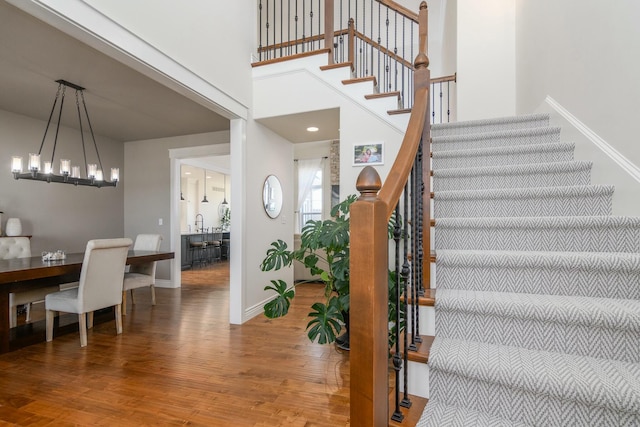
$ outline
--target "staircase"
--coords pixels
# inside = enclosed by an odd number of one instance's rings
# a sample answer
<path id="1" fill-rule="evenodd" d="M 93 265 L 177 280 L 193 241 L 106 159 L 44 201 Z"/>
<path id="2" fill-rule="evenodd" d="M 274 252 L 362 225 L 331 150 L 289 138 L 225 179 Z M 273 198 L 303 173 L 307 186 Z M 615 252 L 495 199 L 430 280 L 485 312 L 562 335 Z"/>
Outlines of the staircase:
<path id="1" fill-rule="evenodd" d="M 429 355 L 429 401 L 417 426 L 640 426 L 640 218 L 611 216 L 613 186 L 590 185 L 590 162 L 573 161 L 573 144 L 562 141 L 560 128 L 549 127 L 549 117 L 543 114 L 432 126 L 432 148 L 436 265 L 435 337 Z"/>

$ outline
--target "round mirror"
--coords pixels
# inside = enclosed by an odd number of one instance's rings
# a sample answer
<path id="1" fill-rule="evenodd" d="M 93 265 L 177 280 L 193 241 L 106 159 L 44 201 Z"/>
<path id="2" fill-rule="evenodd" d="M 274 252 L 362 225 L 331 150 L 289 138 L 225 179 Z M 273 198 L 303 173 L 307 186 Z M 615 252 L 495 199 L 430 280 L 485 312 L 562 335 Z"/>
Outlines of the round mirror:
<path id="1" fill-rule="evenodd" d="M 277 218 L 281 211 L 283 199 L 281 183 L 275 175 L 269 175 L 264 182 L 263 191 L 263 204 L 265 211 L 270 218 Z"/>

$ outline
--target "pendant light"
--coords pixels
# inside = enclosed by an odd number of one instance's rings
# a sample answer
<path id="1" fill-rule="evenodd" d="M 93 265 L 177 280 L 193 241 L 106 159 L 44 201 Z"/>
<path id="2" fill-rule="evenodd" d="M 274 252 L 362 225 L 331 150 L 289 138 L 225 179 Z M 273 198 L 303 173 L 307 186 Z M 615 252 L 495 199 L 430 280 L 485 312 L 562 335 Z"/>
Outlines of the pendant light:
<path id="1" fill-rule="evenodd" d="M 206 170 L 202 170 L 204 171 L 204 197 L 202 201 L 202 203 L 208 203 L 208 200 L 206 194 Z"/>
<path id="2" fill-rule="evenodd" d="M 228 206 L 228 202 L 226 200 L 226 174 L 223 174 L 224 180 L 224 193 L 222 205 L 226 208 Z"/>

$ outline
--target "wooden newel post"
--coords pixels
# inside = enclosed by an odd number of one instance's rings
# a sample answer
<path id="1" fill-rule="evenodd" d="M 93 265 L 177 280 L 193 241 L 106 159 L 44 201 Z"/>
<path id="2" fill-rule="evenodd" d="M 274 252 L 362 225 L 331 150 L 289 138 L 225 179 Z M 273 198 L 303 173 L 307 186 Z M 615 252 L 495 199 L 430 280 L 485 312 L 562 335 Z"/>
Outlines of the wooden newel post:
<path id="1" fill-rule="evenodd" d="M 358 200 L 351 206 L 350 217 L 350 401 L 350 426 L 357 427 L 388 426 L 388 420 L 388 248 L 387 219 L 388 206 L 377 197 L 381 186 L 381 180 L 376 170 L 368 165 L 360 173 L 357 180 L 356 187 L 361 194 Z"/>
<path id="2" fill-rule="evenodd" d="M 334 62 L 334 0 L 325 0 L 324 28 L 324 40 L 325 48 L 328 48 L 330 50 L 328 60 L 328 64 L 333 64 Z"/>

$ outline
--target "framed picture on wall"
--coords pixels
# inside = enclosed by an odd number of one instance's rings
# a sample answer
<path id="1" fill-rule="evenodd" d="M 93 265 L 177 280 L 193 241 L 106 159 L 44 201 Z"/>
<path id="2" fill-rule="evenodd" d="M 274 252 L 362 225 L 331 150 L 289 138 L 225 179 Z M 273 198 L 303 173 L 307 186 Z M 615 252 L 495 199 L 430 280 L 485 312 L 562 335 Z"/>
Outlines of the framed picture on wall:
<path id="1" fill-rule="evenodd" d="M 384 162 L 384 143 L 380 142 L 375 143 L 359 144 L 354 144 L 353 155 L 353 166 L 378 165 L 382 165 Z"/>

